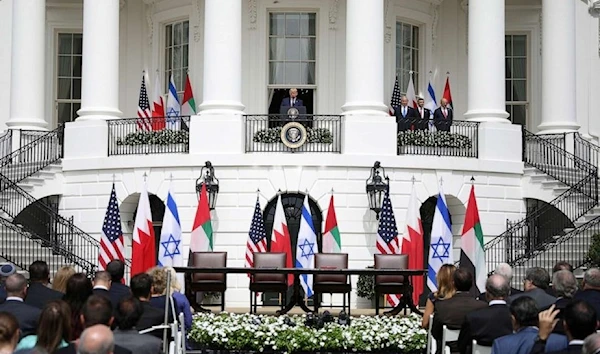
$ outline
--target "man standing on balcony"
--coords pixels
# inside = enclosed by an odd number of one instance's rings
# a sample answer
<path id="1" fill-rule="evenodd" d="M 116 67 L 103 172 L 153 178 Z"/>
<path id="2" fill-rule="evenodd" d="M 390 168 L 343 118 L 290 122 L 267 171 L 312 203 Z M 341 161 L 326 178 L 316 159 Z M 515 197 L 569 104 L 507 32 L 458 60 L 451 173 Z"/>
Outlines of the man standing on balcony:
<path id="1" fill-rule="evenodd" d="M 281 103 L 280 107 L 297 107 L 304 106 L 303 102 L 301 99 L 297 98 L 298 94 L 298 90 L 295 88 L 291 88 L 289 91 L 289 97 L 284 98 Z"/>
<path id="2" fill-rule="evenodd" d="M 417 124 L 417 129 L 422 130 L 428 130 L 430 126 L 430 119 L 432 116 L 432 112 L 428 109 L 424 107 L 425 103 L 425 101 L 422 97 L 418 97 L 417 101 L 417 105 L 418 105 L 416 110 L 419 120 Z"/>
<path id="3" fill-rule="evenodd" d="M 453 110 L 448 107 L 448 102 L 446 98 L 442 98 L 440 102 L 441 106 L 435 110 L 433 117 L 434 119 L 434 123 L 438 131 L 445 131 L 449 132 L 452 124 L 453 118 Z"/>
<path id="4" fill-rule="evenodd" d="M 414 130 L 414 124 L 417 119 L 417 114 L 416 110 L 408 105 L 408 99 L 406 96 L 402 96 L 400 101 L 402 105 L 395 107 L 393 107 L 396 115 L 396 119 L 398 132 L 403 131 L 410 130 Z"/>

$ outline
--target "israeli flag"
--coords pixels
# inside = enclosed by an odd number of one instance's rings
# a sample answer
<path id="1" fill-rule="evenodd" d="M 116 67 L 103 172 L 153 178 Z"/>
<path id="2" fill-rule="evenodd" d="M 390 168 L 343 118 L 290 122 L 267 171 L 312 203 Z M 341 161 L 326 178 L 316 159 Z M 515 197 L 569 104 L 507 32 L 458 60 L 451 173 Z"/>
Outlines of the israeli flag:
<path id="1" fill-rule="evenodd" d="M 439 270 L 443 264 L 453 264 L 453 235 L 452 235 L 450 218 L 444 194 L 440 185 L 440 188 L 432 225 L 430 247 L 429 251 L 427 285 L 432 292 L 437 290 L 437 284 L 436 277 Z"/>
<path id="2" fill-rule="evenodd" d="M 431 112 L 431 116 L 435 110 L 437 106 L 437 102 L 434 89 L 430 82 L 429 81 L 425 100 L 425 108 L 429 109 Z"/>
<path id="3" fill-rule="evenodd" d="M 308 196 L 306 194 L 302 208 L 302 213 L 297 243 L 295 268 L 314 269 L 314 256 L 318 251 L 317 239 L 311 214 L 308 200 Z M 300 274 L 300 282 L 307 297 L 311 297 L 313 294 L 313 274 Z"/>
<path id="4" fill-rule="evenodd" d="M 180 125 L 180 119 L 175 117 L 181 117 L 181 108 L 178 96 L 173 77 L 173 75 L 171 75 L 169 83 L 167 98 L 166 110 L 167 122 L 166 126 L 168 130 L 169 129 L 177 130 Z"/>
<path id="5" fill-rule="evenodd" d="M 182 241 L 182 233 L 179 215 L 177 205 L 173 194 L 170 187 L 165 203 L 165 209 L 159 247 L 158 258 L 158 264 L 163 267 L 168 266 L 174 267 L 183 266 L 183 254 L 182 250 L 183 246 Z M 183 274 L 178 274 L 178 280 L 184 289 Z"/>

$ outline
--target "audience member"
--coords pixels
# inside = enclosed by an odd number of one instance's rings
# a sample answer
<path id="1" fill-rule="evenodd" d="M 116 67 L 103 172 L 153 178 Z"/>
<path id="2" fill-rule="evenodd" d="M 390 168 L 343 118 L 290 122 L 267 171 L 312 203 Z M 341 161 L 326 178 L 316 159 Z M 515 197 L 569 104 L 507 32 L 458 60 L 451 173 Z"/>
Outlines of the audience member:
<path id="1" fill-rule="evenodd" d="M 574 299 L 584 300 L 594 307 L 599 320 L 600 322 L 600 269 L 596 268 L 589 268 L 584 274 L 582 289 L 575 294 Z"/>
<path id="2" fill-rule="evenodd" d="M 74 267 L 70 266 L 62 266 L 57 272 L 54 277 L 52 284 L 53 289 L 62 293 L 66 293 L 67 283 L 70 278 L 76 273 Z"/>
<path id="3" fill-rule="evenodd" d="M 172 296 L 175 300 L 176 308 L 176 314 L 184 313 L 184 321 L 186 332 L 190 332 L 188 331 L 191 330 L 192 322 L 192 309 L 190 304 L 187 298 L 181 291 L 182 287 L 175 271 L 172 267 L 165 267 L 166 270 L 171 273 L 171 286 L 170 291 Z"/>
<path id="4" fill-rule="evenodd" d="M 555 302 L 556 298 L 546 293 L 546 289 L 548 288 L 550 281 L 550 277 L 548 273 L 545 269 L 538 267 L 534 267 L 527 269 L 524 281 L 524 292 L 522 293 L 512 295 L 509 299 L 509 303 L 520 297 L 525 296 L 531 297 L 536 303 L 536 308 L 541 309 L 546 308 Z"/>
<path id="5" fill-rule="evenodd" d="M 16 269 L 14 265 L 8 263 L 0 266 L 0 304 L 4 303 L 6 301 L 7 293 L 6 295 L 5 282 L 6 278 L 11 275 L 15 273 L 16 273 Z"/>
<path id="6" fill-rule="evenodd" d="M 573 273 L 573 266 L 569 263 L 565 261 L 560 261 L 556 263 L 553 268 L 552 271 L 553 274 L 561 270 L 566 270 L 572 273 Z"/>
<path id="7" fill-rule="evenodd" d="M 151 296 L 150 300 L 150 304 L 155 307 L 164 310 L 166 305 L 166 298 L 167 274 L 166 270 L 162 267 L 157 266 L 150 269 L 148 272 L 152 279 Z M 168 315 L 168 321 L 171 322 L 173 321 L 173 313 L 169 304 Z M 174 301 L 174 308 L 177 309 L 177 305 Z M 172 297 L 169 298 L 173 301 Z"/>
<path id="8" fill-rule="evenodd" d="M 78 338 L 83 330 L 83 326 L 80 320 L 80 317 L 82 313 L 82 309 L 87 300 L 92 294 L 92 289 L 93 287 L 91 282 L 84 273 L 77 273 L 70 277 L 67 283 L 66 292 L 63 298 L 67 303 L 70 306 L 72 319 L 72 326 L 71 338 Z"/>
<path id="9" fill-rule="evenodd" d="M 440 268 L 436 276 L 436 281 L 438 290 L 429 294 L 426 303 L 425 309 L 422 320 L 422 327 L 428 330 L 430 315 L 434 313 L 434 305 L 436 301 L 449 299 L 456 293 L 456 289 L 454 285 L 453 277 L 456 267 L 452 264 L 443 264 Z"/>
<path id="10" fill-rule="evenodd" d="M 588 336 L 584 341 L 582 349 L 582 354 L 596 354 L 600 353 L 600 335 L 599 333 L 595 333 L 593 334 Z"/>
<path id="11" fill-rule="evenodd" d="M 145 330 L 157 325 L 162 325 L 164 321 L 164 310 L 154 307 L 150 303 L 152 285 L 152 277 L 145 273 L 140 273 L 133 277 L 130 282 L 131 289 L 133 296 L 139 300 L 142 304 L 143 310 L 143 314 L 136 325 L 136 330 Z M 155 330 L 150 333 L 162 339 L 162 331 Z"/>
<path id="12" fill-rule="evenodd" d="M 18 342 L 20 333 L 19 328 L 19 324 L 14 314 L 8 312 L 0 311 L 0 353 L 13 353 Z"/>
<path id="13" fill-rule="evenodd" d="M 67 303 L 61 300 L 50 300 L 42 310 L 39 320 L 39 324 L 35 335 L 30 335 L 23 338 L 17 346 L 17 350 L 26 349 L 31 349 L 35 347 L 41 348 L 50 353 L 54 353 L 56 350 L 67 346 L 70 340 L 71 328 L 71 314 L 70 309 Z"/>
<path id="14" fill-rule="evenodd" d="M 139 333 L 135 326 L 139 321 L 143 314 L 144 310 L 140 301 L 133 297 L 122 299 L 118 305 L 116 311 L 116 319 L 118 327 L 114 332 L 115 344 L 121 346 L 130 350 L 134 353 L 142 353 L 157 354 L 161 352 L 161 340 L 153 336 Z"/>
<path id="15" fill-rule="evenodd" d="M 40 309 L 23 303 L 27 293 L 27 281 L 23 275 L 18 273 L 16 273 L 11 275 L 6 279 L 5 284 L 7 295 L 6 301 L 0 305 L 0 311 L 3 311 L 11 313 L 17 318 L 22 337 L 35 333 L 37 326 L 40 313 Z"/>
<path id="16" fill-rule="evenodd" d="M 492 350 L 492 354 L 529 354 L 533 348 L 538 332 L 538 310 L 535 300 L 528 296 L 522 296 L 515 299 L 510 305 L 510 310 L 514 333 L 497 338 L 493 343 Z M 551 350 L 565 348 L 567 344 L 567 340 L 565 336 L 554 334 L 550 334 L 546 343 L 546 349 Z"/>
<path id="17" fill-rule="evenodd" d="M 123 262 L 119 260 L 113 260 L 107 264 L 106 271 L 110 274 L 111 280 L 111 285 L 109 289 L 109 296 L 114 308 L 118 305 L 121 300 L 132 295 L 129 287 L 124 284 L 123 280 L 124 278 L 125 266 Z"/>
<path id="18" fill-rule="evenodd" d="M 552 278 L 553 278 L 552 285 L 554 292 L 557 296 L 557 300 L 554 304 L 555 308 L 560 311 L 557 317 L 559 320 L 554 329 L 554 333 L 562 334 L 566 334 L 562 322 L 564 315 L 563 311 L 572 300 L 577 290 L 577 281 L 573 273 L 568 270 L 559 270 L 554 272 Z"/>
<path id="19" fill-rule="evenodd" d="M 489 306 L 472 312 L 467 314 L 465 321 L 461 329 L 458 340 L 458 346 L 461 354 L 471 353 L 472 340 L 477 340 L 478 345 L 491 346 L 495 339 L 512 333 L 512 324 L 510 311 L 507 305 L 506 300 L 510 292 L 510 286 L 505 277 L 495 273 L 486 280 L 486 298 Z"/>
<path id="20" fill-rule="evenodd" d="M 108 354 L 117 353 L 117 351 L 114 342 L 114 337 L 112 331 L 106 325 L 95 325 L 86 329 L 82 334 L 77 352 L 79 354 Z"/>
<path id="21" fill-rule="evenodd" d="M 90 295 L 82 308 L 79 320 L 84 329 L 90 328 L 97 325 L 104 325 L 110 332 L 110 327 L 114 320 L 112 306 L 109 300 L 103 296 L 95 295 Z M 78 338 L 73 342 L 69 343 L 67 347 L 60 349 L 55 353 L 59 354 L 75 354 L 78 347 L 81 343 L 82 338 Z M 122 354 L 133 353 L 129 350 L 119 346 L 115 346 L 114 351 L 115 354 Z M 78 351 L 80 354 L 81 350 Z"/>
<path id="22" fill-rule="evenodd" d="M 93 284 L 93 294 L 103 296 L 107 298 L 112 303 L 109 292 L 111 285 L 111 278 L 110 274 L 106 271 L 97 271 L 94 277 Z"/>
<path id="23" fill-rule="evenodd" d="M 58 300 L 62 298 L 63 294 L 60 292 L 52 289 L 48 287 L 49 283 L 49 269 L 48 265 L 45 261 L 37 260 L 32 263 L 29 267 L 29 280 L 30 282 L 29 287 L 25 301 L 26 304 L 33 306 L 39 309 L 43 309 L 46 303 L 53 300 Z"/>
<path id="24" fill-rule="evenodd" d="M 509 296 L 515 294 L 521 293 L 522 291 L 511 286 L 513 276 L 513 272 L 512 268 L 509 264 L 505 263 L 500 263 L 494 271 L 494 274 L 504 276 L 507 281 L 510 287 L 510 291 Z M 479 295 L 478 299 L 482 301 L 487 301 L 486 295 L 485 291 Z"/>
<path id="25" fill-rule="evenodd" d="M 550 351 L 547 346 L 546 342 L 551 334 L 556 323 L 556 319 L 559 311 L 553 306 L 539 314 L 539 332 L 537 340 L 530 354 L 538 354 L 545 353 L 560 354 L 581 353 L 584 341 L 586 337 L 595 333 L 598 325 L 597 316 L 593 307 L 584 301 L 580 300 L 574 300 L 567 305 L 563 311 L 564 313 L 563 325 L 567 335 L 568 341 L 568 347 L 560 350 Z"/>
<path id="26" fill-rule="evenodd" d="M 475 310 L 486 307 L 485 303 L 478 300 L 469 293 L 473 282 L 473 275 L 465 269 L 458 268 L 453 275 L 453 280 L 456 292 L 451 298 L 441 301 L 436 301 L 434 305 L 434 314 L 432 330 L 432 336 L 436 339 L 437 343 L 441 343 L 444 324 L 450 329 L 460 329 L 464 322 L 467 314 Z M 458 351 L 458 346 L 456 342 L 446 342 L 453 352 Z M 437 354 L 442 353 L 444 349 L 440 345 L 437 349 Z"/>

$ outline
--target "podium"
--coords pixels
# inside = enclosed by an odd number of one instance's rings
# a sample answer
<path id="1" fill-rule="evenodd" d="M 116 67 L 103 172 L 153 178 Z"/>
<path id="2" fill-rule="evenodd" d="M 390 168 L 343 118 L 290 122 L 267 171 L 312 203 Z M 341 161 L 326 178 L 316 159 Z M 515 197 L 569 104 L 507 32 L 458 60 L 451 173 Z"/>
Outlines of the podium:
<path id="1" fill-rule="evenodd" d="M 295 107 L 287 106 L 281 106 L 280 108 L 279 115 L 276 120 L 271 122 L 269 125 L 272 126 L 283 126 L 289 122 L 296 121 L 300 123 L 306 127 L 312 127 L 312 116 L 307 115 L 307 110 L 306 106 L 293 106 Z"/>

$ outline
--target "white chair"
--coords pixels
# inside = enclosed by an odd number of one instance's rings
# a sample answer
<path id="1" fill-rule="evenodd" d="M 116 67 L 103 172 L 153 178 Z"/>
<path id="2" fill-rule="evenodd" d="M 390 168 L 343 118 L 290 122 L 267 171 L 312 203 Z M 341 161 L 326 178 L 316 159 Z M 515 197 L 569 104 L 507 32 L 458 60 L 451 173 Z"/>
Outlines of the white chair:
<path id="1" fill-rule="evenodd" d="M 476 340 L 473 340 L 472 345 L 472 354 L 491 354 L 492 349 L 491 347 L 479 345 Z"/>
<path id="2" fill-rule="evenodd" d="M 433 337 L 432 334 L 433 314 L 430 314 L 429 319 L 428 329 L 427 344 L 427 349 L 426 353 L 429 354 L 434 354 L 436 353 L 437 345 L 436 341 Z"/>
<path id="3" fill-rule="evenodd" d="M 446 346 L 446 343 L 449 342 L 453 341 L 457 341 L 459 336 L 460 330 L 454 330 L 448 329 L 446 325 L 443 325 L 442 342 L 441 344 L 445 354 L 451 354 L 451 352 L 450 347 Z"/>

